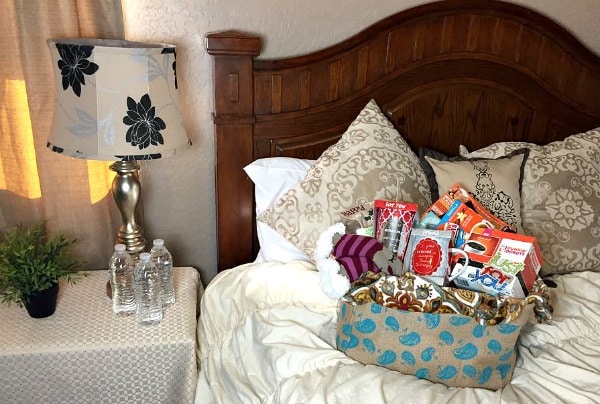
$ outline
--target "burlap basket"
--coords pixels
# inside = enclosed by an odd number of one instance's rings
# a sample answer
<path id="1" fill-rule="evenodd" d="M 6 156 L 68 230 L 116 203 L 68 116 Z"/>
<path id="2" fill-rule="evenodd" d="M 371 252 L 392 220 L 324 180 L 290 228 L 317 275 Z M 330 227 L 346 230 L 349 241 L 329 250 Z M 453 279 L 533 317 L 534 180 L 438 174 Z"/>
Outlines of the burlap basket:
<path id="1" fill-rule="evenodd" d="M 533 309 L 532 305 L 528 303 L 519 317 L 510 323 L 491 326 L 480 325 L 473 317 L 457 314 L 436 314 L 405 311 L 384 307 L 376 303 L 367 303 L 359 305 L 341 300 L 338 306 L 338 318 L 336 343 L 338 349 L 350 357 L 364 364 L 377 365 L 432 381 L 455 387 L 475 387 L 498 390 L 510 382 L 514 368 L 516 357 L 515 345 L 522 327 L 530 319 Z"/>

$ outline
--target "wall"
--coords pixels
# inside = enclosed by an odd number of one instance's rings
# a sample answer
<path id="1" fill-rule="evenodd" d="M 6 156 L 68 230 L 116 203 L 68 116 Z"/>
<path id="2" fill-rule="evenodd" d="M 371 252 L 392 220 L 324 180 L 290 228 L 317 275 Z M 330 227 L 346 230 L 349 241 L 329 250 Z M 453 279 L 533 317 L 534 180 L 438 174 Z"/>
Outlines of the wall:
<path id="1" fill-rule="evenodd" d="M 160 237 L 166 239 L 177 266 L 190 265 L 200 269 L 204 285 L 216 274 L 216 263 L 213 130 L 211 117 L 213 101 L 212 70 L 211 60 L 204 50 L 205 35 L 209 32 L 230 29 L 236 29 L 259 34 L 264 38 L 262 58 L 299 55 L 329 45 L 361 30 L 385 16 L 430 1 L 418 0 L 329 0 L 325 1 L 297 0 L 123 0 L 127 39 L 135 40 L 167 42 L 178 46 L 177 65 L 185 124 L 194 145 L 174 158 L 157 160 L 143 164 L 140 174 L 143 188 L 145 227 L 148 239 Z M 552 16 L 578 37 L 594 51 L 600 55 L 600 7 L 597 0 L 513 0 L 512 2 L 527 5 L 544 14 Z"/>

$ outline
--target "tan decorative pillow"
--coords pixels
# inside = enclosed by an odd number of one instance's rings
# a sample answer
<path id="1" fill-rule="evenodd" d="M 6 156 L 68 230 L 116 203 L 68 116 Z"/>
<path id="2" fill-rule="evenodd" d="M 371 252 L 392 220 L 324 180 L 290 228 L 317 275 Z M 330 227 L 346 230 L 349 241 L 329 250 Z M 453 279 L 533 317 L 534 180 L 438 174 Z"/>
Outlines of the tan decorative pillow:
<path id="1" fill-rule="evenodd" d="M 417 203 L 422 211 L 430 205 L 430 193 L 428 184 L 416 155 L 381 111 L 375 101 L 371 100 L 350 125 L 337 143 L 329 147 L 309 170 L 305 179 L 291 189 L 256 219 L 267 224 L 311 257 L 318 237 L 323 231 L 341 219 L 340 213 L 361 203 L 370 202 L 376 199 L 390 199 Z"/>
<path id="2" fill-rule="evenodd" d="M 495 158 L 477 158 L 455 157 L 451 158 L 430 149 L 423 148 L 419 151 L 421 164 L 428 179 L 431 191 L 431 196 L 434 201 L 442 194 L 451 188 L 455 183 L 459 183 L 462 187 L 474 195 L 476 199 L 492 213 L 517 231 L 522 233 L 521 220 L 521 186 L 524 164 L 527 158 L 528 148 L 520 149 L 508 155 Z"/>
<path id="3" fill-rule="evenodd" d="M 524 232 L 537 238 L 544 260 L 541 271 L 541 275 L 589 270 L 600 271 L 600 127 L 587 132 L 573 135 L 562 141 L 553 142 L 543 146 L 522 142 L 506 142 L 498 143 L 470 153 L 461 145 L 460 152 L 461 156 L 491 158 L 505 155 L 515 150 L 525 147 L 531 149 L 525 165 L 521 192 L 522 204 L 521 215 Z"/>

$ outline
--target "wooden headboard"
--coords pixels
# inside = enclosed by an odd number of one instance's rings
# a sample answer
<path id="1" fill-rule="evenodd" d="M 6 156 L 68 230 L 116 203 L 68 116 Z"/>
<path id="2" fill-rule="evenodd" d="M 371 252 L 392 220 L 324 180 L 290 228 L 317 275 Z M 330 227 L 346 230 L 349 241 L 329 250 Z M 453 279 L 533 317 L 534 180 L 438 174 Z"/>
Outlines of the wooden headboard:
<path id="1" fill-rule="evenodd" d="M 208 34 L 206 44 L 208 53 L 214 57 L 216 174 L 218 255 L 219 270 L 252 261 L 257 251 L 252 183 L 241 169 L 255 159 L 270 156 L 316 158 L 330 145 L 334 143 L 369 100 L 374 98 L 415 151 L 424 146 L 451 155 L 457 154 L 459 143 L 474 149 L 502 140 L 522 140 L 542 144 L 585 130 L 600 126 L 600 58 L 588 50 L 561 26 L 536 12 L 513 4 L 489 0 L 448 0 L 417 7 L 391 16 L 338 44 L 304 56 L 269 60 L 260 60 L 261 41 L 259 36 L 233 31 Z"/>

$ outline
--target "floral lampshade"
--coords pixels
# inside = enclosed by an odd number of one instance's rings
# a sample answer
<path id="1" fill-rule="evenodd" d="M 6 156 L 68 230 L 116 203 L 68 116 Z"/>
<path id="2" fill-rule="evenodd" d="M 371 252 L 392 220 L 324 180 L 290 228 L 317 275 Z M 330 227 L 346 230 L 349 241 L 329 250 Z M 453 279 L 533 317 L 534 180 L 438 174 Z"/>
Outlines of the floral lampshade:
<path id="1" fill-rule="evenodd" d="M 138 160 L 155 159 L 175 154 L 178 149 L 191 143 L 185 131 L 180 113 L 176 71 L 176 49 L 173 45 L 144 43 L 121 40 L 87 39 L 61 39 L 48 41 L 53 61 L 56 86 L 56 105 L 52 130 L 47 146 L 53 151 L 78 158 L 100 160 Z"/>

